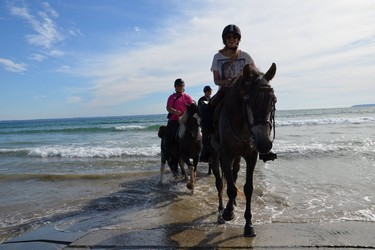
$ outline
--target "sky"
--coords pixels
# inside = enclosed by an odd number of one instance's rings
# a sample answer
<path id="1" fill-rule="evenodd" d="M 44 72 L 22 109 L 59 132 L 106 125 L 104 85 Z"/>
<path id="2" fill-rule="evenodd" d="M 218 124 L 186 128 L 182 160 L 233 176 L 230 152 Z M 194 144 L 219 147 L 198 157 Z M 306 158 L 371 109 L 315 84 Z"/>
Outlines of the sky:
<path id="1" fill-rule="evenodd" d="M 375 0 L 236 0 L 229 2 L 225 0 L 139 0 L 135 1 L 109 0 L 53 0 L 49 1 L 29 0 L 1 0 L 0 5 L 0 120 L 36 119 L 157 114 L 165 114 L 167 97 L 174 92 L 173 81 L 178 78 L 184 79 L 187 93 L 196 101 L 203 95 L 203 86 L 210 85 L 217 92 L 210 69 L 214 54 L 223 47 L 221 36 L 223 28 L 230 23 L 240 27 L 242 34 L 240 49 L 249 53 L 260 70 L 265 72 L 275 62 L 278 70 L 271 83 L 278 100 L 276 108 L 280 110 L 349 107 L 356 104 L 375 103 Z"/>

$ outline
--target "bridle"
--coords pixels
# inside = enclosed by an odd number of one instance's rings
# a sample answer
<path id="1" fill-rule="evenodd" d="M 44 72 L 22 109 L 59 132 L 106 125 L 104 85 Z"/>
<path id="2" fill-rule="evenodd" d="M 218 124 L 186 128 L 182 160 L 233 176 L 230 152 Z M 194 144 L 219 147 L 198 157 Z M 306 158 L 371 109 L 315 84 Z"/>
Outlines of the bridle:
<path id="1" fill-rule="evenodd" d="M 272 87 L 268 84 L 264 84 L 261 79 L 261 75 L 258 75 L 257 79 L 251 82 L 251 86 L 248 87 L 246 92 L 244 96 L 244 111 L 248 127 L 251 132 L 251 126 L 262 125 L 269 125 L 271 130 L 273 130 L 273 134 L 272 143 L 275 138 L 275 113 L 276 109 L 275 105 L 277 100 Z M 252 117 L 248 117 L 250 112 L 246 112 L 250 107 Z"/>

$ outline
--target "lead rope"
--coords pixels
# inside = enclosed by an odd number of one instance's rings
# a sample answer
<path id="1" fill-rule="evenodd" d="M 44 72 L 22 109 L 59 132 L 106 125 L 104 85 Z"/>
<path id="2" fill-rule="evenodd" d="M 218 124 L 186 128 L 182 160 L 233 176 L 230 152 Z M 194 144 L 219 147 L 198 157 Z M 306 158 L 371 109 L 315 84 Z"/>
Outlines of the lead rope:
<path id="1" fill-rule="evenodd" d="M 275 138 L 275 133 L 276 135 L 275 131 L 276 127 L 275 126 L 275 113 L 276 109 L 275 107 L 275 103 L 273 100 L 271 115 L 271 121 L 273 132 L 273 136 L 272 143 L 274 142 Z"/>

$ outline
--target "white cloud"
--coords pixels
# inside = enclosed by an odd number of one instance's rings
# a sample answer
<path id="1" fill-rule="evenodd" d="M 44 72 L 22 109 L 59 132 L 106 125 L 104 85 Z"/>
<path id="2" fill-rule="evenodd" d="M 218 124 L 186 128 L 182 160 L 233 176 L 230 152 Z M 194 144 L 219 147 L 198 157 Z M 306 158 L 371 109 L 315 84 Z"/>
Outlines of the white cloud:
<path id="1" fill-rule="evenodd" d="M 58 72 L 67 73 L 71 72 L 71 67 L 67 65 L 61 65 L 56 71 Z"/>
<path id="2" fill-rule="evenodd" d="M 54 49 L 52 51 L 51 49 L 48 53 L 48 55 L 56 57 L 60 57 L 65 55 L 65 53 L 63 51 Z"/>
<path id="3" fill-rule="evenodd" d="M 36 33 L 37 34 L 32 34 L 26 35 L 27 41 L 32 45 L 39 46 L 45 48 L 50 48 L 55 44 L 65 39 L 64 35 L 59 31 L 54 19 L 58 17 L 57 13 L 48 3 L 44 2 L 42 4 L 43 10 L 38 11 L 34 16 L 27 7 L 20 7 L 12 5 L 10 7 L 10 12 L 14 15 L 24 19 L 28 22 Z"/>
<path id="4" fill-rule="evenodd" d="M 375 79 L 373 70 L 360 70 L 369 64 L 374 67 L 375 44 L 374 42 L 375 32 L 374 28 L 375 18 L 371 11 L 375 8 L 375 0 L 362 0 L 358 3 L 352 0 L 327 2 L 322 0 L 303 1 L 288 0 L 284 1 L 237 1 L 235 6 L 228 6 L 226 1 L 215 1 L 214 6 L 211 1 L 188 2 L 189 8 L 181 6 L 176 18 L 164 21 L 165 25 L 154 32 L 161 35 L 153 37 L 152 44 L 143 41 L 146 45 L 129 52 L 128 47 L 109 55 L 98 55 L 86 60 L 80 67 L 80 72 L 94 79 L 93 106 L 118 105 L 156 92 L 173 91 L 172 82 L 178 77 L 184 78 L 188 86 L 200 86 L 204 83 L 212 82 L 212 75 L 209 71 L 213 54 L 222 47 L 221 32 L 225 25 L 235 22 L 241 29 L 243 34 L 240 48 L 250 53 L 261 70 L 266 71 L 274 60 L 279 67 L 274 81 L 276 91 L 281 94 L 288 93 L 288 98 L 279 97 L 279 104 L 285 107 L 297 104 L 301 107 L 313 106 L 314 103 L 303 102 L 315 93 L 308 90 L 320 89 L 319 93 L 331 89 L 326 86 L 343 86 L 342 90 L 337 87 L 333 93 L 325 92 L 325 97 L 331 98 L 350 88 L 356 89 L 356 83 L 352 81 L 351 72 L 361 72 L 357 79 L 363 85 L 370 84 L 370 79 Z M 200 5 L 193 11 L 195 3 Z M 373 83 L 369 88 L 375 91 Z"/>
<path id="5" fill-rule="evenodd" d="M 33 54 L 28 58 L 35 61 L 39 61 L 40 62 L 45 60 L 46 58 L 46 56 L 41 54 Z"/>
<path id="6" fill-rule="evenodd" d="M 82 98 L 78 96 L 70 96 L 66 98 L 66 103 L 69 104 L 73 104 L 78 103 L 82 101 Z"/>
<path id="7" fill-rule="evenodd" d="M 27 66 L 25 64 L 21 63 L 16 63 L 11 60 L 3 58 L 0 58 L 0 64 L 3 65 L 5 70 L 12 72 L 24 72 L 26 70 Z"/>

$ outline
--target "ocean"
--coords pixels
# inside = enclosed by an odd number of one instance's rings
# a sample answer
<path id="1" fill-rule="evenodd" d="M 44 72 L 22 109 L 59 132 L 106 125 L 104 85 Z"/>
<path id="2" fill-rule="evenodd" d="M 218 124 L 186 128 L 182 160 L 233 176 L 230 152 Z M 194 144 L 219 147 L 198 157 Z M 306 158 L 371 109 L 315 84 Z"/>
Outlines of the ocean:
<path id="1" fill-rule="evenodd" d="M 125 210 L 143 220 L 135 226 L 152 221 L 161 216 L 156 208 L 177 200 L 186 202 L 185 207 L 171 206 L 176 216 L 184 216 L 189 211 L 199 213 L 210 211 L 215 215 L 218 205 L 214 177 L 207 174 L 208 166 L 204 163 L 199 163 L 195 193 L 191 195 L 184 181 L 175 181 L 167 170 L 165 181 L 160 185 L 160 139 L 157 135 L 158 127 L 166 124 L 166 114 L 156 115 L 8 121 L 0 121 L 0 242 L 51 223 L 85 216 L 88 222 L 86 226 L 95 229 L 116 225 L 123 226 L 125 219 L 119 215 Z M 340 221 L 375 221 L 375 107 L 353 107 L 347 108 L 276 111 L 276 135 L 273 150 L 278 156 L 277 160 L 265 163 L 258 160 L 254 177 L 254 193 L 252 202 L 253 220 L 255 225 L 278 222 L 302 223 Z M 234 224 L 243 225 L 244 199 L 239 198 Z M 242 189 L 245 177 L 245 168 L 241 167 L 237 184 Z M 207 223 L 216 223 L 212 218 L 203 218 Z"/>

